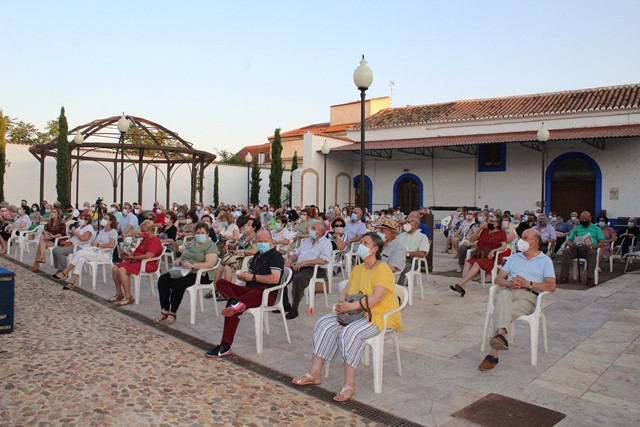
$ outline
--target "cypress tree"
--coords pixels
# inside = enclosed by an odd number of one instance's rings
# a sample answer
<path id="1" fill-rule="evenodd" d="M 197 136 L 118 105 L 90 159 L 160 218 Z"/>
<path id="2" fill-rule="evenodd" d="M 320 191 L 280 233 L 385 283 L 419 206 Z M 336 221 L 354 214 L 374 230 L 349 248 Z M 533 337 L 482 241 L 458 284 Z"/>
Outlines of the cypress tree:
<path id="1" fill-rule="evenodd" d="M 57 139 L 56 180 L 57 200 L 61 203 L 63 207 L 70 204 L 70 186 L 69 153 L 68 130 L 68 126 L 64 107 L 62 107 L 58 121 L 59 125 L 59 130 Z"/>
<path id="2" fill-rule="evenodd" d="M 219 178 L 218 165 L 216 165 L 214 170 L 213 197 L 213 202 L 214 208 L 218 209 L 217 208 L 219 203 Z"/>
<path id="3" fill-rule="evenodd" d="M 290 192 L 289 197 L 289 202 L 291 203 L 292 184 L 292 180 L 293 172 L 294 171 L 298 168 L 298 164 L 297 151 L 294 151 L 294 153 L 292 161 L 290 178 L 289 185 Z"/>
<path id="4" fill-rule="evenodd" d="M 8 125 L 9 117 L 3 115 L 2 109 L 0 112 L 0 201 L 5 201 L 4 192 L 4 180 L 6 161 L 6 141 L 5 137 L 7 130 Z"/>
<path id="5" fill-rule="evenodd" d="M 250 199 L 250 203 L 253 203 L 255 207 L 255 205 L 259 205 L 260 183 L 261 179 L 260 174 L 260 169 L 258 166 L 258 161 L 257 157 L 253 157 L 253 163 L 251 173 L 251 184 Z"/>
<path id="6" fill-rule="evenodd" d="M 274 135 L 274 139 L 271 145 L 271 168 L 269 178 L 269 204 L 280 208 L 282 202 L 281 198 L 283 169 L 281 156 L 282 148 L 280 133 L 280 128 L 276 128 Z"/>

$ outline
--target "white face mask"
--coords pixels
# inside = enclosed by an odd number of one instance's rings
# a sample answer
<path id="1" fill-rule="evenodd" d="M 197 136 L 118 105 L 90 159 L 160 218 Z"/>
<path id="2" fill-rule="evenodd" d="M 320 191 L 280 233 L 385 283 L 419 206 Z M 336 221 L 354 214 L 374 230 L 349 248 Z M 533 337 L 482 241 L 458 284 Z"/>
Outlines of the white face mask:
<path id="1" fill-rule="evenodd" d="M 85 226 L 86 225 L 86 221 L 82 219 L 78 221 L 78 226 L 81 227 Z"/>
<path id="2" fill-rule="evenodd" d="M 138 215 L 142 212 L 141 211 L 140 209 L 135 209 L 135 214 Z"/>
<path id="3" fill-rule="evenodd" d="M 186 221 L 186 224 L 191 224 L 192 222 L 192 221 L 189 217 Z"/>
<path id="4" fill-rule="evenodd" d="M 403 230 L 407 232 L 409 232 L 411 229 L 411 224 L 407 223 L 406 222 L 403 226 Z"/>
<path id="5" fill-rule="evenodd" d="M 526 241 L 522 239 L 521 238 L 518 242 L 518 250 L 521 252 L 526 252 L 529 248 L 529 243 Z"/>
<path id="6" fill-rule="evenodd" d="M 100 221 L 100 225 L 103 227 L 107 227 L 106 226 L 108 223 L 109 222 L 105 219 L 103 219 Z"/>

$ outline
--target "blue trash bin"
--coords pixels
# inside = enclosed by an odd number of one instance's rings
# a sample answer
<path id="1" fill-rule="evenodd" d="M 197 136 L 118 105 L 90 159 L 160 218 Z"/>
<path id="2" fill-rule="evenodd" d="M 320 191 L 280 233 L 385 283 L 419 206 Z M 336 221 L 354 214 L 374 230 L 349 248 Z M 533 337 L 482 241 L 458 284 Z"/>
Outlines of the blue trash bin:
<path id="1" fill-rule="evenodd" d="M 0 334 L 7 334 L 13 332 L 14 324 L 14 294 L 15 274 L 11 271 L 0 267 Z"/>

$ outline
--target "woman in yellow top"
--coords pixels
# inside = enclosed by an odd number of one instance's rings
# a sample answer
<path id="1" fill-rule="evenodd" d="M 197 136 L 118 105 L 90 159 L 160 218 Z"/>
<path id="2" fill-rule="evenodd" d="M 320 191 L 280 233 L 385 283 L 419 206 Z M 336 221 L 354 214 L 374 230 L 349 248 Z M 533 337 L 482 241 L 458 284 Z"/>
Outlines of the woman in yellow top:
<path id="1" fill-rule="evenodd" d="M 394 292 L 395 278 L 389 266 L 380 260 L 383 247 L 382 239 L 375 233 L 369 232 L 362 237 L 358 251 L 363 263 L 353 269 L 348 285 L 343 290 L 334 311 L 339 314 L 360 308 L 360 301 L 346 302 L 347 295 L 362 293 L 367 296 L 372 315 L 371 321 L 366 317 L 344 326 L 338 323 L 336 314 L 331 314 L 321 317 L 315 325 L 313 336 L 313 350 L 312 365 L 310 371 L 302 376 L 292 380 L 293 384 L 301 386 L 321 383 L 321 373 L 324 361 L 333 359 L 339 348 L 343 360 L 345 376 L 343 388 L 333 399 L 340 402 L 347 401 L 355 395 L 355 381 L 356 369 L 363 353 L 366 340 L 377 335 L 382 329 L 384 324 L 383 315 L 398 307 L 398 299 Z M 391 316 L 388 321 L 388 327 L 400 330 L 402 326 L 400 311 Z"/>

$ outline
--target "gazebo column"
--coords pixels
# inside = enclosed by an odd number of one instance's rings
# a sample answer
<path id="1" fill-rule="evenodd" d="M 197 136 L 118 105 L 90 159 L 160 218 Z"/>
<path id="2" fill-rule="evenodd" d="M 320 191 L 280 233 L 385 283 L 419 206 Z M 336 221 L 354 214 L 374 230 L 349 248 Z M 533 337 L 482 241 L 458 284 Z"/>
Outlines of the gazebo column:
<path id="1" fill-rule="evenodd" d="M 143 150 L 140 150 L 139 153 L 138 176 L 138 203 L 144 206 L 142 196 L 143 198 L 143 180 L 144 176 L 143 163 Z"/>

